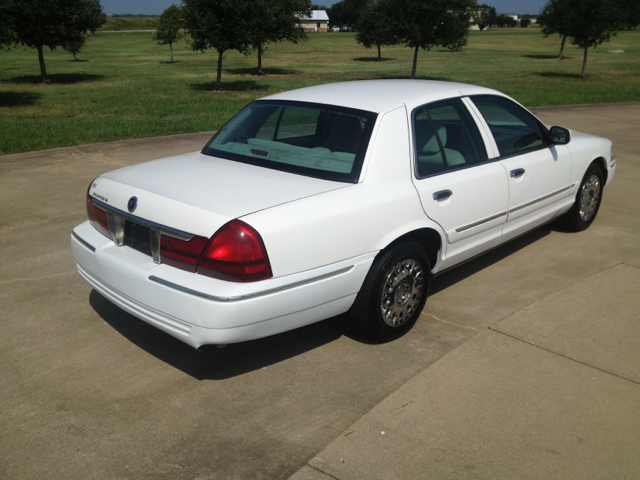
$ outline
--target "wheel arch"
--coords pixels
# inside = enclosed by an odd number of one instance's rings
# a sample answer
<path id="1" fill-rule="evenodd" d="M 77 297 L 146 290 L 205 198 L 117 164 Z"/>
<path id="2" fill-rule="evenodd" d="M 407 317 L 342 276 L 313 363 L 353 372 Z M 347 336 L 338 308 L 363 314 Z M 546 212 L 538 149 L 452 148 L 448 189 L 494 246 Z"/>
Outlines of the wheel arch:
<path id="1" fill-rule="evenodd" d="M 430 263 L 431 270 L 433 269 L 438 260 L 438 253 L 442 247 L 442 238 L 440 233 L 433 228 L 427 227 L 423 227 L 405 233 L 394 240 L 387 245 L 379 252 L 378 256 L 384 255 L 384 254 L 398 245 L 408 242 L 415 242 L 421 245 L 425 250 Z"/>
<path id="2" fill-rule="evenodd" d="M 598 157 L 591 162 L 587 168 L 588 169 L 591 165 L 595 164 L 599 166 L 604 176 L 603 181 L 603 185 L 606 185 L 608 176 L 608 171 L 607 164 L 604 158 L 602 157 Z"/>

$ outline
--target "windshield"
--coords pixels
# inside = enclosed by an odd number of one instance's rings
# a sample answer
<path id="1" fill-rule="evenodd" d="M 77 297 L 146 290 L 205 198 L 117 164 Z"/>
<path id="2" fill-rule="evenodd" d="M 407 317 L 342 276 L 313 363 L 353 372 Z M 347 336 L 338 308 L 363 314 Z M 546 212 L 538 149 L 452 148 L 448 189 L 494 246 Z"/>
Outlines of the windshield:
<path id="1" fill-rule="evenodd" d="M 330 180 L 349 182 L 357 182 L 375 119 L 377 115 L 372 112 L 318 104 L 277 101 L 257 101 L 250 104 L 229 121 L 210 141 L 203 150 L 205 154 L 274 169 Z"/>

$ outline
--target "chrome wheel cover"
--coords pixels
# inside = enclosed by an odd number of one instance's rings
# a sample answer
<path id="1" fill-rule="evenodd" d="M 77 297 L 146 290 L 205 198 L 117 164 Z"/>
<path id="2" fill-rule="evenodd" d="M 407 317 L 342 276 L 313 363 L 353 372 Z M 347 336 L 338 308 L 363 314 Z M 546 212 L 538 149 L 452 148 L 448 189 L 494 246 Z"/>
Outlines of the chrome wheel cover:
<path id="1" fill-rule="evenodd" d="M 424 273 L 421 264 L 413 259 L 404 259 L 393 266 L 387 275 L 382 287 L 380 306 L 382 317 L 385 323 L 392 327 L 397 327 L 407 322 L 416 311 L 424 294 Z"/>
<path id="2" fill-rule="evenodd" d="M 581 189 L 579 197 L 579 215 L 582 221 L 587 222 L 595 215 L 600 200 L 601 192 L 601 186 L 600 179 L 597 175 L 593 174 L 585 182 Z"/>

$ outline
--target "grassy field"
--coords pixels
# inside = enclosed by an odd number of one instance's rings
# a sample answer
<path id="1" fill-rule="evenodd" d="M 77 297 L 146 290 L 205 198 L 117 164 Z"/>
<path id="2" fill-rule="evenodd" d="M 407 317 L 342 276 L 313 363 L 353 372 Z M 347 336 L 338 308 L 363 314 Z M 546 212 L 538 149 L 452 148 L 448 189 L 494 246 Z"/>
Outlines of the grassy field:
<path id="1" fill-rule="evenodd" d="M 226 55 L 223 72 L 224 92 L 215 92 L 216 55 L 212 52 L 199 53 L 191 52 L 183 41 L 173 47 L 177 63 L 169 64 L 169 47 L 156 45 L 149 33 L 100 33 L 89 40 L 77 63 L 64 50 L 44 51 L 48 70 L 52 85 L 40 85 L 37 52 L 23 48 L 0 52 L 0 154 L 5 154 L 113 140 L 214 130 L 220 128 L 236 111 L 255 98 L 285 90 L 322 83 L 377 78 L 409 78 L 413 52 L 403 47 L 383 47 L 384 62 L 375 61 L 375 52 L 356 45 L 354 33 L 313 34 L 308 42 L 300 45 L 283 44 L 270 46 L 264 59 L 265 77 L 255 76 L 256 57 L 230 52 Z M 528 106 L 640 101 L 640 31 L 622 32 L 609 43 L 589 52 L 588 82 L 579 78 L 583 53 L 575 47 L 566 47 L 567 60 L 558 61 L 559 38 L 543 39 L 538 29 L 496 29 L 471 33 L 468 46 L 461 52 L 453 54 L 445 50 L 420 51 L 418 78 L 457 81 L 488 86 L 505 92 Z M 608 53 L 622 49 L 624 53 Z"/>

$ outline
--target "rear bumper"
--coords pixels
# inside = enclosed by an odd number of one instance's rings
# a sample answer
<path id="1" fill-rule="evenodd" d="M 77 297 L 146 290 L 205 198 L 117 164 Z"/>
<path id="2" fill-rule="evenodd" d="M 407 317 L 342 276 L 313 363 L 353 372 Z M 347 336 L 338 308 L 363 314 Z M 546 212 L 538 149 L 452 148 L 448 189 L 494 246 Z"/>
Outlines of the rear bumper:
<path id="1" fill-rule="evenodd" d="M 89 223 L 85 222 L 74 229 L 71 237 L 72 251 L 80 275 L 100 293 L 125 311 L 196 348 L 205 344 L 229 344 L 264 337 L 310 324 L 346 312 L 352 304 L 375 257 L 375 252 L 304 272 L 260 282 L 248 283 L 227 282 L 184 271 L 165 265 L 155 264 L 151 258 L 127 247 L 119 247 L 95 230 Z"/>

